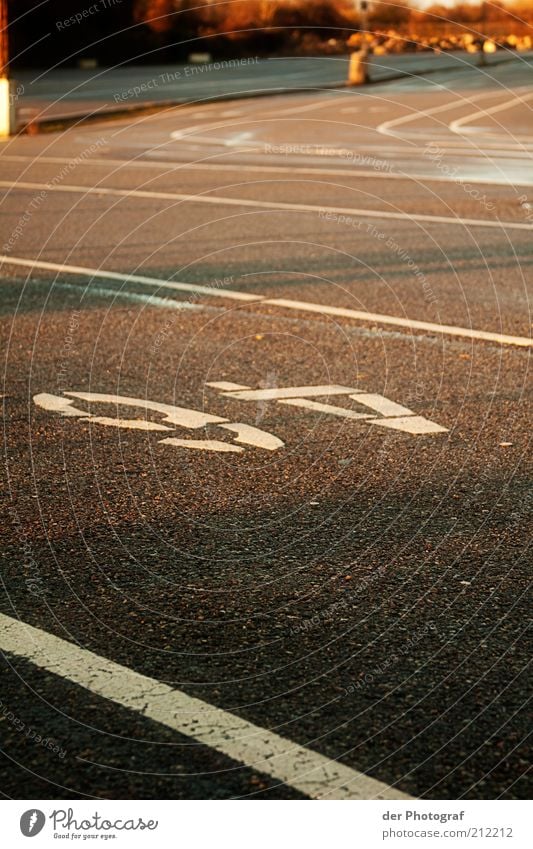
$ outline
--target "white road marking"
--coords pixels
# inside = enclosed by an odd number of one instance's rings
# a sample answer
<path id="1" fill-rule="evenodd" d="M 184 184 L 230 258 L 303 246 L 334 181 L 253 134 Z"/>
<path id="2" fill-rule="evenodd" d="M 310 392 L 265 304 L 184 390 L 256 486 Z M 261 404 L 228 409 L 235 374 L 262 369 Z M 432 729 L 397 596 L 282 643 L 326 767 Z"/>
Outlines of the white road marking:
<path id="1" fill-rule="evenodd" d="M 166 172 L 183 170 L 224 171 L 250 173 L 283 173 L 316 176 L 338 176 L 346 178 L 363 178 L 392 179 L 406 181 L 416 181 L 446 183 L 452 181 L 453 177 L 437 174 L 423 173 L 383 172 L 374 169 L 368 170 L 361 168 L 332 168 L 274 165 L 251 165 L 220 163 L 215 164 L 205 163 L 182 163 L 171 160 L 158 161 L 148 160 L 95 159 L 79 160 L 78 165 L 86 165 L 122 168 L 127 167 L 162 170 Z M 28 161 L 32 163 L 42 163 L 67 164 L 72 161 L 65 157 L 43 157 L 35 158 L 18 155 L 2 155 L 2 161 Z M 439 139 L 439 145 L 443 147 L 452 147 L 454 152 L 462 155 L 479 157 L 479 152 L 463 146 L 461 142 Z M 469 182 L 484 185 L 509 185 L 509 180 L 504 177 L 491 178 L 469 177 Z M 518 180 L 513 178 L 512 185 L 517 186 L 532 186 L 533 178 Z M 361 153 L 361 160 L 375 158 L 375 147 L 372 145 L 372 152 Z M 420 159 L 420 150 L 413 151 L 409 149 L 399 148 L 405 155 L 415 155 Z M 396 151 L 398 148 L 384 147 L 378 151 L 382 158 L 387 153 Z M 508 151 L 499 144 L 496 151 L 505 155 Z M 524 147 L 517 145 L 514 149 L 523 155 Z"/>
<path id="2" fill-rule="evenodd" d="M 308 409 L 315 412 L 325 413 L 336 416 L 348 419 L 359 419 L 357 420 L 372 418 L 371 414 L 366 414 L 358 413 L 350 409 L 304 399 L 287 399 L 285 400 L 279 400 L 278 403 L 285 405 Z"/>
<path id="3" fill-rule="evenodd" d="M 114 279 L 124 282 L 136 282 L 156 288 L 167 288 L 182 289 L 222 299 L 234 299 L 281 307 L 285 309 L 331 315 L 366 322 L 389 325 L 427 332 L 493 342 L 498 344 L 522 347 L 533 347 L 533 341 L 531 337 L 514 336 L 493 332 L 440 324 L 394 316 L 288 299 L 272 299 L 264 296 L 225 290 L 214 290 L 210 287 L 183 283 L 172 283 L 155 278 L 64 264 L 0 255 L 0 263 L 34 269 L 48 270 L 64 274 L 82 275 L 91 278 Z"/>
<path id="4" fill-rule="evenodd" d="M 382 427 L 399 430 L 414 435 L 422 435 L 448 432 L 447 429 L 423 417 L 411 415 L 409 416 L 394 418 L 386 418 L 372 419 L 368 423 L 378 425 Z"/>
<path id="5" fill-rule="evenodd" d="M 433 333 L 437 333 L 466 338 L 482 340 L 503 344 L 525 347 L 533 347 L 533 341 L 532 337 L 518 337 L 492 332 L 439 324 L 411 319 L 337 307 L 285 299 L 265 299 L 261 303 L 283 307 L 290 309 L 348 318 L 402 327 L 414 330 L 421 330 Z"/>
<path id="6" fill-rule="evenodd" d="M 115 197 L 152 199 L 212 205 L 283 211 L 344 214 L 364 218 L 373 218 L 383 220 L 398 220 L 405 223 L 422 222 L 429 224 L 445 224 L 453 226 L 493 228 L 501 230 L 521 230 L 533 232 L 533 225 L 526 223 L 497 220 L 447 216 L 441 216 L 413 213 L 382 211 L 373 209 L 302 204 L 277 201 L 263 201 L 214 195 L 196 195 L 180 193 L 143 190 L 135 190 L 100 187 L 96 188 L 72 185 L 57 185 L 52 187 L 45 183 L 0 181 L 0 187 L 16 190 L 44 190 L 65 193 L 75 193 L 84 196 L 91 195 Z"/>
<path id="7" fill-rule="evenodd" d="M 273 452 L 284 446 L 283 442 L 272 434 L 259 428 L 242 423 L 232 423 L 227 419 L 194 410 L 131 397 L 94 393 L 68 391 L 65 395 L 95 403 L 110 403 L 116 406 L 129 406 L 158 412 L 164 415 L 164 420 L 178 426 L 195 429 L 212 423 L 237 434 L 234 441 Z M 34 396 L 34 402 L 38 407 L 70 417 L 79 417 L 104 426 L 147 431 L 170 431 L 174 429 L 145 419 L 128 419 L 100 416 L 75 408 L 70 398 L 43 393 Z M 164 444 L 199 450 L 240 453 L 245 449 L 216 440 L 194 440 L 175 438 L 167 438 L 159 441 Z"/>
<path id="8" fill-rule="evenodd" d="M 254 134 L 250 132 L 233 133 L 233 135 L 220 137 L 216 136 L 203 136 L 191 134 L 194 131 L 201 129 L 205 131 L 227 129 L 218 123 L 214 125 L 194 126 L 171 132 L 170 137 L 173 141 L 178 141 L 195 142 L 192 146 L 194 150 L 201 145 L 228 147 L 234 147 L 238 146 L 251 149 L 255 149 L 257 145 L 257 141 L 251 141 Z"/>
<path id="9" fill-rule="evenodd" d="M 205 308 L 202 305 L 191 303 L 187 301 L 179 301 L 169 298 L 163 298 L 153 295 L 144 295 L 141 293 L 131 292 L 97 286 L 90 286 L 85 290 L 84 295 L 111 297 L 114 299 L 131 301 L 137 303 L 141 303 L 151 307 L 158 308 L 178 310 L 201 310 Z M 72 285 L 59 283 L 55 281 L 53 286 L 72 290 Z"/>
<path id="10" fill-rule="evenodd" d="M 255 390 L 242 392 L 223 392 L 225 396 L 234 397 L 244 400 L 263 400 L 266 392 L 268 400 L 275 400 L 279 403 L 334 415 L 348 419 L 358 419 L 370 424 L 376 424 L 416 435 L 440 433 L 448 432 L 446 428 L 417 415 L 413 411 L 378 394 L 358 391 L 344 386 L 323 386 L 287 387 L 268 390 Z M 312 397 L 313 396 L 349 394 L 349 398 L 372 410 L 372 414 L 361 414 L 349 409 L 307 400 Z M 383 418 L 374 418 L 377 411 Z"/>
<path id="11" fill-rule="evenodd" d="M 230 136 L 224 140 L 224 145 L 228 147 L 241 146 L 249 141 L 253 137 L 253 133 L 249 132 L 241 132 Z"/>
<path id="12" fill-rule="evenodd" d="M 350 398 L 363 405 L 386 417 L 397 416 L 413 415 L 413 411 L 394 402 L 378 394 L 366 393 L 357 393 L 350 395 Z"/>
<path id="13" fill-rule="evenodd" d="M 225 289 L 220 291 L 214 287 L 170 281 L 160 280 L 154 277 L 149 277 L 136 274 L 128 274 L 110 271 L 105 271 L 79 266 L 54 263 L 38 260 L 11 257 L 7 255 L 0 255 L 0 262 L 31 268 L 36 268 L 70 274 L 77 274 L 94 278 L 106 279 L 137 283 L 155 288 L 161 288 L 217 297 L 222 297 L 233 300 L 246 301 L 258 301 L 257 297 L 248 293 Z"/>
<path id="14" fill-rule="evenodd" d="M 237 716 L 184 693 L 154 679 L 143 675 L 51 634 L 0 613 L 0 650 L 23 658 L 39 668 L 142 716 L 221 753 L 248 768 L 259 771 L 313 799 L 407 799 L 412 798 L 398 790 L 314 751 L 292 742 L 267 729 L 255 725 Z"/>
<path id="15" fill-rule="evenodd" d="M 353 388 L 335 385 L 321 385 L 317 386 L 301 386 L 280 388 L 278 387 L 262 389 L 227 392 L 222 393 L 224 396 L 247 401 L 274 400 L 287 398 L 310 397 L 348 394 L 355 391 Z"/>
<path id="16" fill-rule="evenodd" d="M 90 417 L 90 413 L 79 409 L 73 406 L 73 401 L 67 398 L 47 393 L 40 393 L 33 396 L 33 399 L 36 405 L 45 410 L 58 413 L 65 417 Z"/>
<path id="17" fill-rule="evenodd" d="M 145 411 L 149 410 L 162 413 L 165 421 L 182 427 L 195 429 L 203 427 L 210 423 L 226 423 L 228 419 L 191 409 L 150 401 L 146 399 L 100 393 L 67 391 L 65 395 L 95 403 L 109 403 L 115 405 L 136 407 Z"/>
<path id="18" fill-rule="evenodd" d="M 234 383 L 226 381 L 216 381 L 214 382 L 207 382 L 205 385 L 209 387 L 214 388 L 221 390 L 229 391 L 242 390 L 249 389 L 250 387 L 246 385 Z"/>
<path id="19" fill-rule="evenodd" d="M 522 105 L 533 98 L 533 91 L 528 93 L 521 94 L 500 104 L 488 108 L 484 110 L 477 110 L 450 123 L 449 130 L 457 134 L 476 134 L 480 132 L 480 129 L 476 127 L 468 127 L 464 125 L 480 119 L 509 109 L 519 104 Z M 507 134 L 501 133 L 487 132 L 483 129 L 483 135 L 489 137 L 495 137 L 507 138 Z M 512 133 L 514 139 L 521 138 Z M 524 137 L 530 141 L 531 136 Z"/>
<path id="20" fill-rule="evenodd" d="M 220 427 L 238 433 L 234 441 L 243 443 L 271 451 L 275 451 L 284 446 L 283 441 L 269 433 L 256 427 L 241 423 L 231 423 L 229 424 L 221 424 Z"/>
<path id="21" fill-rule="evenodd" d="M 105 426 L 120 428 L 148 431 L 171 431 L 172 428 L 146 420 L 140 419 L 132 419 L 114 418 L 102 416 L 96 416 L 92 415 L 88 417 L 93 422 Z"/>
<path id="22" fill-rule="evenodd" d="M 409 123 L 447 111 L 467 105 L 477 104 L 479 101 L 497 96 L 500 93 L 492 90 L 484 92 L 475 92 L 470 98 L 463 95 L 448 102 L 425 110 L 413 110 L 408 113 L 394 119 L 389 120 L 382 123 L 376 127 L 378 132 L 387 135 L 397 135 L 390 132 L 392 129 Z M 525 90 L 529 90 L 529 87 L 524 87 Z M 502 94 L 507 94 L 510 92 L 503 92 Z"/>
<path id="23" fill-rule="evenodd" d="M 316 100 L 310 103 L 305 103 L 302 105 L 298 105 L 287 108 L 261 113 L 260 117 L 263 118 L 268 117 L 277 118 L 284 115 L 290 116 L 307 112 L 327 106 L 331 106 L 340 101 L 346 102 L 346 94 L 340 97 L 331 95 L 329 96 L 322 96 L 320 100 Z M 357 96 L 352 92 L 347 96 Z"/>

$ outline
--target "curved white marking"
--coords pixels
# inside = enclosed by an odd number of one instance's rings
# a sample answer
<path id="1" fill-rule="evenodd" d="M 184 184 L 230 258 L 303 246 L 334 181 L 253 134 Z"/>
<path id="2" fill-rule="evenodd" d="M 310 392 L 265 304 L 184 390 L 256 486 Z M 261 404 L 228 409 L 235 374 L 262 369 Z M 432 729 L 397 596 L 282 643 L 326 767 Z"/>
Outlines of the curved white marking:
<path id="1" fill-rule="evenodd" d="M 275 451 L 284 446 L 284 442 L 272 434 L 256 427 L 241 423 L 220 424 L 220 427 L 225 429 L 237 433 L 234 441 L 271 451 Z"/>
<path id="2" fill-rule="evenodd" d="M 377 131 L 382 134 L 396 136 L 389 131 L 394 128 L 405 124 L 441 113 L 455 108 L 459 108 L 468 104 L 477 103 L 482 100 L 497 96 L 499 93 L 492 90 L 480 93 L 476 92 L 471 98 L 461 96 L 445 104 L 419 111 L 413 111 L 394 119 L 383 122 L 376 127 Z M 524 87 L 515 89 L 515 91 L 529 91 L 529 85 Z M 503 93 L 508 95 L 508 92 Z"/>
<path id="3" fill-rule="evenodd" d="M 234 441 L 271 451 L 276 450 L 284 446 L 283 442 L 272 434 L 253 426 L 241 423 L 229 423 L 227 419 L 198 411 L 155 402 L 144 399 L 108 394 L 81 392 L 65 392 L 67 396 L 95 403 L 109 403 L 117 406 L 129 406 L 164 414 L 164 420 L 180 427 L 197 428 L 210 424 L 215 424 L 237 434 Z M 42 408 L 65 416 L 82 418 L 104 426 L 149 431 L 169 432 L 173 429 L 162 424 L 140 419 L 125 419 L 118 417 L 99 416 L 73 407 L 73 401 L 67 398 L 46 393 L 42 393 L 34 396 L 34 402 Z M 163 444 L 167 444 L 190 449 L 221 452 L 242 453 L 243 448 L 216 440 L 192 440 L 171 437 L 159 441 Z"/>
<path id="4" fill-rule="evenodd" d="M 467 127 L 465 125 L 481 118 L 495 114 L 513 107 L 519 104 L 523 104 L 533 98 L 533 91 L 528 94 L 519 95 L 505 102 L 483 110 L 477 110 L 450 123 L 449 130 L 457 134 L 479 134 L 481 131 L 485 137 L 490 137 L 507 138 L 505 133 L 493 133 L 485 131 L 475 127 Z M 527 140 L 531 140 L 531 135 L 521 137 Z M 522 138 L 513 134 L 514 140 Z"/>
<path id="5" fill-rule="evenodd" d="M 40 393 L 33 397 L 34 403 L 38 406 L 48 411 L 56 412 L 66 417 L 90 417 L 90 413 L 73 407 L 73 401 L 67 398 L 47 393 Z"/>
<path id="6" fill-rule="evenodd" d="M 179 426 L 193 429 L 202 427 L 210 423 L 228 422 L 228 419 L 194 410 L 132 397 L 107 394 L 84 392 L 70 392 L 64 392 L 68 396 L 81 399 L 89 402 L 110 403 L 119 406 L 130 406 L 162 413 L 164 416 L 164 420 Z"/>

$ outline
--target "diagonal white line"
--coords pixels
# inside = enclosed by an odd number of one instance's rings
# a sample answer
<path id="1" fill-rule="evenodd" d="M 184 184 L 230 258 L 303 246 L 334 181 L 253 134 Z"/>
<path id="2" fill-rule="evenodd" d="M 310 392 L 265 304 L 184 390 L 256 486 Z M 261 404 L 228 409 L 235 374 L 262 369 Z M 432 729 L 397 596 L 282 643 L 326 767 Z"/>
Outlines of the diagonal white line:
<path id="1" fill-rule="evenodd" d="M 69 185 L 52 185 L 45 183 L 18 181 L 0 181 L 0 187 L 15 190 L 41 190 L 88 195 L 165 200 L 189 202 L 199 204 L 285 211 L 344 214 L 366 218 L 374 218 L 384 220 L 399 220 L 405 223 L 418 222 L 433 224 L 446 224 L 456 226 L 494 228 L 501 230 L 523 230 L 533 232 L 533 224 L 487 219 L 480 219 L 449 216 L 438 216 L 414 213 L 393 212 L 362 208 L 327 206 L 270 201 L 265 201 L 209 195 L 201 195 L 143 190 L 137 190 Z"/>
<path id="2" fill-rule="evenodd" d="M 269 299 L 259 294 L 253 295 L 243 292 L 193 284 L 165 281 L 153 277 L 108 271 L 78 266 L 0 255 L 0 263 L 35 269 L 42 269 L 59 273 L 80 275 L 92 278 L 111 279 L 142 284 L 156 288 L 165 288 L 192 292 L 222 299 L 226 298 L 263 304 L 299 311 L 317 313 L 361 321 L 391 325 L 411 329 L 497 343 L 497 344 L 524 347 L 533 347 L 533 338 L 514 336 L 493 332 L 433 323 L 406 318 L 307 302 L 285 299 Z"/>
<path id="3" fill-rule="evenodd" d="M 223 710 L 75 645 L 13 618 L 0 613 L 0 650 L 24 658 L 37 666 L 87 690 L 165 726 L 221 753 L 249 768 L 258 770 L 313 799 L 391 799 L 407 799 L 411 797 L 381 782 Z"/>

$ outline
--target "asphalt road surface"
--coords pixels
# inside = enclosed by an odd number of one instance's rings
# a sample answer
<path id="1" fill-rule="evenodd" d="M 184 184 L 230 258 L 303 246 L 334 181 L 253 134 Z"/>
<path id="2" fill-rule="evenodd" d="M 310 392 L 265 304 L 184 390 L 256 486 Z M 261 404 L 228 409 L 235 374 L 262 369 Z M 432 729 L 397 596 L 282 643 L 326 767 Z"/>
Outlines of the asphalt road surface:
<path id="1" fill-rule="evenodd" d="M 43 122 L 89 114 L 96 116 L 110 112 L 133 110 L 158 104 L 188 102 L 207 102 L 222 98 L 238 98 L 275 92 L 344 85 L 348 76 L 349 56 L 324 56 L 320 57 L 274 57 L 267 59 L 252 57 L 233 60 L 213 60 L 203 64 L 150 65 L 140 66 L 121 65 L 91 69 L 64 69 L 52 67 L 45 71 L 19 71 L 14 88 L 20 124 Z M 463 51 L 437 54 L 428 51 L 416 54 L 373 56 L 369 58 L 368 73 L 372 81 L 429 74 L 446 69 L 459 71 L 478 66 L 481 60 L 480 54 L 470 54 Z M 529 54 L 518 54 L 504 50 L 484 55 L 483 60 L 489 67 L 510 61 L 529 60 Z"/>
<path id="2" fill-rule="evenodd" d="M 531 317 L 528 296 L 533 259 L 533 68 L 524 57 L 489 70 L 466 68 L 355 90 L 328 90 L 172 108 L 154 115 L 73 127 L 63 133 L 18 137 L 3 144 L 1 153 L 2 231 L 1 307 L 5 465 L 0 649 L 5 653 L 0 689 L 1 793 L 13 798 L 527 798 L 528 753 L 528 558 Z"/>

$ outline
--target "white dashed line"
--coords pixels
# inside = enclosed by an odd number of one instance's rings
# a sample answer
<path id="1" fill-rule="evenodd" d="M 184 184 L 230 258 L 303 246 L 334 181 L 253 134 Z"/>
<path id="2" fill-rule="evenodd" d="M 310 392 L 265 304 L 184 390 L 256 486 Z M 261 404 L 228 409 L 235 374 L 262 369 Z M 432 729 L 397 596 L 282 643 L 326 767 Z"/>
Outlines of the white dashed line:
<path id="1" fill-rule="evenodd" d="M 392 787 L 284 738 L 273 732 L 182 692 L 34 627 L 0 613 L 0 649 L 24 659 L 45 670 L 102 698 L 107 699 L 147 719 L 161 724 L 203 745 L 215 750 L 248 768 L 259 771 L 313 799 L 337 800 L 344 799 L 407 799 L 411 798 Z"/>

